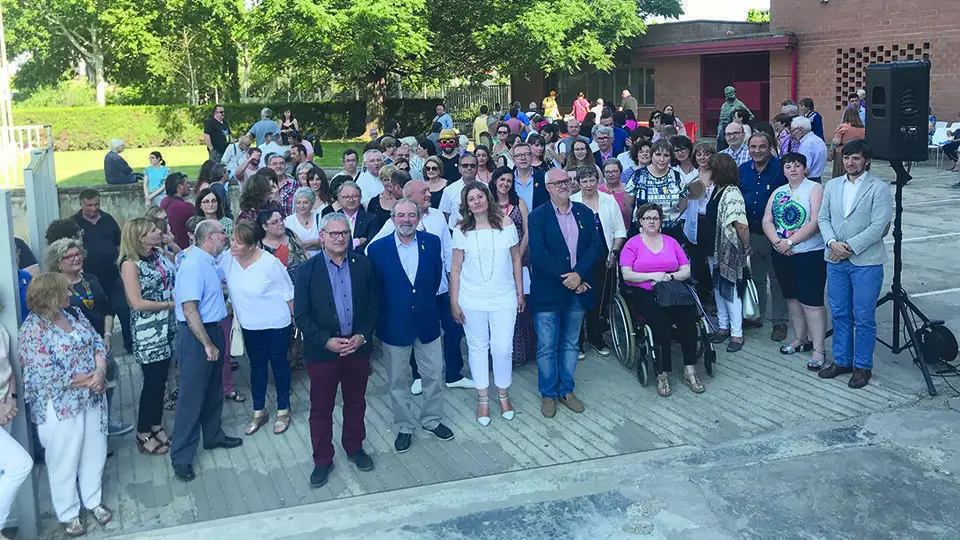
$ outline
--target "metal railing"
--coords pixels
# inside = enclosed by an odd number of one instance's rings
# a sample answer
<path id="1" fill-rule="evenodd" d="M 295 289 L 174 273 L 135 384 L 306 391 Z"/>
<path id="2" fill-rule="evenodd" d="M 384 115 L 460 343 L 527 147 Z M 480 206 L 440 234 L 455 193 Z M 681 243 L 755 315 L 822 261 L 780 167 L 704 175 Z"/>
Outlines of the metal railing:
<path id="1" fill-rule="evenodd" d="M 52 160 L 52 131 L 50 126 L 36 125 L 22 126 L 0 127 L 0 187 L 15 187 L 23 184 L 24 179 L 23 175 L 25 170 L 31 162 L 34 151 L 49 151 Z"/>
<path id="2" fill-rule="evenodd" d="M 53 146 L 49 145 L 44 148 L 31 150 L 29 163 L 22 169 L 22 177 L 26 201 L 29 226 L 30 246 L 34 253 L 44 253 L 46 248 L 45 232 L 50 223 L 59 218 L 59 197 L 57 188 Z"/>

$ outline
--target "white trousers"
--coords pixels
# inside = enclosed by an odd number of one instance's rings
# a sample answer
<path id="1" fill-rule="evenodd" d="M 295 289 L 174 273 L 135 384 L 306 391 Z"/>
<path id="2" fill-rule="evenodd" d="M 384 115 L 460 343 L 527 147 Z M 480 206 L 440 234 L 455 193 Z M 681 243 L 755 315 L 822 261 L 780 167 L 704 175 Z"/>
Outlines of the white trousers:
<path id="1" fill-rule="evenodd" d="M 4 527 L 19 488 L 29 476 L 33 466 L 33 462 L 30 456 L 8 432 L 9 425 L 0 427 L 0 530 Z"/>
<path id="2" fill-rule="evenodd" d="M 59 521 L 65 523 L 79 516 L 82 501 L 84 508 L 91 509 L 101 505 L 102 489 L 102 480 L 107 451 L 107 435 L 101 431 L 101 420 L 106 413 L 104 408 L 87 409 L 73 418 L 58 419 L 52 401 L 48 401 L 45 422 L 37 426 L 39 440 L 45 449 L 45 457 L 53 506 Z"/>
<path id="3" fill-rule="evenodd" d="M 714 294 L 717 307 L 718 323 L 719 328 L 723 330 L 729 330 L 732 337 L 743 338 L 743 330 L 742 326 L 743 318 L 743 310 L 742 301 L 739 295 L 734 295 L 734 301 L 728 301 L 722 297 L 718 287 L 714 287 Z M 715 257 L 708 257 L 708 265 L 712 271 L 716 264 Z"/>
<path id="4" fill-rule="evenodd" d="M 492 356 L 495 385 L 501 389 L 509 388 L 512 382 L 512 365 L 513 341 L 517 310 L 513 308 L 499 311 L 475 311 L 461 308 L 465 319 L 463 326 L 468 347 L 468 361 L 476 389 L 489 389 L 489 375 L 488 358 Z"/>

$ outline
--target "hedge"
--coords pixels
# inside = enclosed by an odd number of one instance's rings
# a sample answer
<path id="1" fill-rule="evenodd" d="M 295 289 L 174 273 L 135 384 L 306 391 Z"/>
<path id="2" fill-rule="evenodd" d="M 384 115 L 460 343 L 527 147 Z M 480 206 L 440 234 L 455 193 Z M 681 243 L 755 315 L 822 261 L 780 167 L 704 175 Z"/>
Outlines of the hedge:
<path id="1" fill-rule="evenodd" d="M 51 125 L 56 151 L 106 149 L 111 138 L 122 138 L 128 148 L 202 144 L 202 128 L 212 109 L 208 106 L 109 106 L 93 107 L 26 109 L 14 108 L 15 125 Z M 267 105 L 273 109 L 277 120 L 284 109 L 289 108 L 298 120 L 305 135 L 311 135 L 323 140 L 355 138 L 364 135 L 366 120 L 366 101 L 343 101 L 276 104 Z M 398 119 L 405 134 L 419 134 L 427 132 L 439 99 L 390 99 L 385 102 L 386 118 Z M 263 104 L 229 104 L 224 106 L 234 137 L 238 137 L 259 119 Z"/>

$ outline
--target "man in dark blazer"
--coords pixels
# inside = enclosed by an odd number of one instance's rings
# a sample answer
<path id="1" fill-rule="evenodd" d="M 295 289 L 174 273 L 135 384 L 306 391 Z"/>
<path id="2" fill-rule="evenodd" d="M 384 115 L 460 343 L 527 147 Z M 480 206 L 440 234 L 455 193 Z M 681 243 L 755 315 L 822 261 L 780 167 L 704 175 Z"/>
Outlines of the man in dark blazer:
<path id="1" fill-rule="evenodd" d="M 395 232 L 372 243 L 366 252 L 377 270 L 380 283 L 379 292 L 380 309 L 377 336 L 382 340 L 382 354 L 387 370 L 396 433 L 395 450 L 401 454 L 409 449 L 417 423 L 442 440 L 451 440 L 455 434 L 441 422 L 443 410 L 443 355 L 440 338 L 441 333 L 440 316 L 436 295 L 444 272 L 440 239 L 435 235 L 417 230 L 421 210 L 413 199 L 403 198 L 396 203 L 391 212 Z M 410 352 L 414 352 L 422 381 L 423 401 L 418 420 L 413 410 L 413 399 L 409 391 L 412 380 L 409 364 Z"/>
<path id="2" fill-rule="evenodd" d="M 355 251 L 361 253 L 365 251 L 367 245 L 378 232 L 375 228 L 375 216 L 361 208 L 361 189 L 357 183 L 352 181 L 342 183 L 337 194 L 337 199 L 341 207 L 337 212 L 347 216 L 350 224 L 352 239 L 348 247 L 350 251 Z M 332 207 L 328 207 L 332 212 Z"/>
<path id="3" fill-rule="evenodd" d="M 574 395 L 574 374 L 578 359 L 578 338 L 586 310 L 594 305 L 594 294 L 591 283 L 593 267 L 602 250 L 593 211 L 584 204 L 570 201 L 572 182 L 563 169 L 553 168 L 546 174 L 546 185 L 550 195 L 550 202 L 530 212 L 528 219 L 529 225 L 531 264 L 531 291 L 529 306 L 534 313 L 534 321 L 537 338 L 538 387 L 542 397 L 541 411 L 544 417 L 551 418 L 555 415 L 557 399 L 574 412 L 583 412 L 585 405 Z"/>
<path id="4" fill-rule="evenodd" d="M 368 258 L 347 248 L 352 243 L 349 219 L 343 214 L 331 213 L 320 221 L 320 232 L 324 247 L 320 255 L 309 259 L 299 267 L 295 286 L 294 315 L 296 324 L 303 334 L 303 353 L 310 379 L 310 428 L 315 468 L 310 477 L 311 488 L 325 485 L 333 465 L 333 412 L 339 384 L 343 397 L 343 417 L 342 446 L 348 457 L 362 472 L 374 469 L 373 459 L 364 452 L 362 444 L 365 438 L 365 394 L 370 368 L 369 359 L 378 312 L 378 282 L 375 269 Z"/>

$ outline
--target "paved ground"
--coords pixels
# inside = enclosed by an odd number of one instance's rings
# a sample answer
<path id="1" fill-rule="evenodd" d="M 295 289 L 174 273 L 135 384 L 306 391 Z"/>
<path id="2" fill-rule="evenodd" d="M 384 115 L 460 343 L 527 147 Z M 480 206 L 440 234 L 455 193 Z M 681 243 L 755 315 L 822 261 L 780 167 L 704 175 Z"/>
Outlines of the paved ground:
<path id="1" fill-rule="evenodd" d="M 875 378 L 865 390 L 853 392 L 839 381 L 823 382 L 804 369 L 804 359 L 779 356 L 766 328 L 748 332 L 745 350 L 735 355 L 720 353 L 716 379 L 705 378 L 707 393 L 697 397 L 677 383 L 674 397 L 661 400 L 652 387 L 644 388 L 612 359 L 589 355 L 577 370 L 577 392 L 588 408 L 582 416 L 562 409 L 552 421 L 540 417 L 534 365 L 518 369 L 512 393 L 518 416 L 511 424 L 497 418 L 485 429 L 475 423 L 472 391 L 452 390 L 446 394 L 447 413 L 457 439 L 445 443 L 419 433 L 409 454 L 395 455 L 384 372 L 378 361 L 368 389 L 367 448 L 376 461 L 377 471 L 359 474 L 339 453 L 330 483 L 320 490 L 309 490 L 307 478 L 312 467 L 307 422 L 307 378 L 301 371 L 294 379 L 294 422 L 288 434 L 258 433 L 237 450 L 199 453 L 196 481 L 185 485 L 173 478 L 168 459 L 136 454 L 132 436 L 113 441 L 117 455 L 108 461 L 104 502 L 117 510 L 117 518 L 105 530 L 94 526 L 90 536 L 147 537 L 147 532 L 177 525 L 190 527 L 156 535 L 172 538 L 188 532 L 202 538 L 326 537 L 371 538 L 545 537 L 553 533 L 540 527 L 547 520 L 564 532 L 576 517 L 581 537 L 606 529 L 610 538 L 652 530 L 661 536 L 682 538 L 771 537 L 842 537 L 873 538 L 894 536 L 893 518 L 926 512 L 912 521 L 925 534 L 901 536 L 957 537 L 938 500 L 956 500 L 957 486 L 950 484 L 937 491 L 921 482 L 904 482 L 901 478 L 924 474 L 918 467 L 958 450 L 955 440 L 945 450 L 925 450 L 910 460 L 897 454 L 899 429 L 890 429 L 882 443 L 862 426 L 869 414 L 941 403 L 927 399 L 920 374 L 905 353 L 898 357 L 878 348 Z M 922 167 L 906 191 L 904 285 L 929 314 L 960 330 L 955 275 L 960 233 L 954 232 L 960 191 L 947 188 L 958 176 Z M 845 518 L 837 508 L 855 508 L 863 491 L 873 493 L 875 499 L 899 494 L 893 485 L 906 485 L 914 501 L 868 525 Z M 122 416 L 132 422 L 140 371 L 128 362 L 123 367 Z M 249 403 L 225 405 L 224 426 L 238 434 L 249 416 Z M 43 473 L 39 498 L 44 512 L 44 537 L 57 537 Z M 816 453 L 828 451 L 840 456 L 822 475 Z M 881 336 L 890 336 L 890 309 L 879 312 Z M 821 512 L 824 529 L 803 529 Z M 853 463 L 871 462 L 869 472 L 851 472 Z M 237 384 L 247 390 L 244 361 Z M 784 529 L 770 536 L 763 533 L 775 524 Z M 778 443 L 743 443 L 773 437 Z M 944 433 L 923 431 L 923 437 L 938 438 Z M 938 379 L 938 389 L 949 392 L 944 380 Z M 691 517 L 702 510 L 703 521 Z M 891 176 L 881 165 L 876 172 Z"/>

